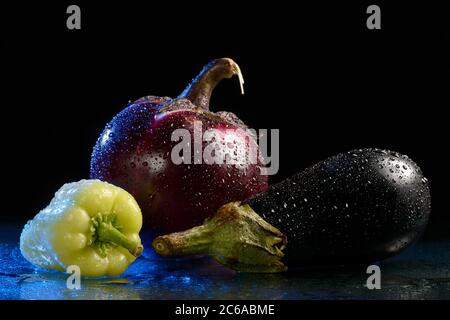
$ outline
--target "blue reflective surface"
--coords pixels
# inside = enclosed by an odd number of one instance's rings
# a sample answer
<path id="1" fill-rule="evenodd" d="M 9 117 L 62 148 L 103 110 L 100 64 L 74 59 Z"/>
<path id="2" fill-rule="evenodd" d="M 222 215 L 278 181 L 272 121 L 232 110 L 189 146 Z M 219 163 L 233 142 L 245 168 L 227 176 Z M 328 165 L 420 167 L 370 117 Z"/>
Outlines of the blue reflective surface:
<path id="1" fill-rule="evenodd" d="M 66 288 L 67 274 L 37 270 L 21 256 L 18 244 L 21 226 L 1 225 L 0 233 L 0 299 L 450 299 L 450 241 L 446 239 L 424 239 L 401 255 L 380 264 L 382 275 L 382 290 L 368 290 L 365 285 L 368 276 L 364 266 L 348 269 L 302 270 L 281 274 L 244 274 L 236 273 L 207 258 L 184 259 L 178 260 L 158 258 L 150 252 L 140 258 L 119 278 L 81 279 L 81 290 L 70 290 Z"/>

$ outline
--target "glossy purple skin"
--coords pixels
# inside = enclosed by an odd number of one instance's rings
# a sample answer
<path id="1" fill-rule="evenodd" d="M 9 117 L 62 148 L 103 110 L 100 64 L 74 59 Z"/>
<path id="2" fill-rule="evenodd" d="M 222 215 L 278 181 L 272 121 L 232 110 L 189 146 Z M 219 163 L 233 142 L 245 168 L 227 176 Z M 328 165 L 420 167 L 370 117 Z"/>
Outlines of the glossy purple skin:
<path id="1" fill-rule="evenodd" d="M 229 129 L 246 128 L 233 114 L 224 112 L 216 113 L 201 110 L 185 99 L 174 99 L 149 96 L 140 99 L 130 105 L 117 115 L 113 119 L 105 128 L 93 149 L 90 177 L 112 183 L 123 188 L 132 194 L 140 205 L 144 218 L 144 228 L 151 236 L 184 230 L 200 224 L 208 217 L 212 216 L 220 206 L 231 201 L 243 200 L 268 189 L 268 177 L 261 174 L 261 163 L 259 157 L 256 165 L 248 162 L 241 166 L 222 164 L 194 164 L 194 150 L 192 150 L 191 164 L 174 164 L 171 159 L 171 150 L 179 141 L 171 142 L 172 131 L 177 128 L 187 128 L 193 137 L 193 121 L 201 121 L 203 131 L 210 128 L 216 128 L 222 131 Z M 254 139 L 246 139 L 237 133 L 236 141 L 255 144 Z M 206 146 L 207 142 L 203 142 L 203 150 Z"/>

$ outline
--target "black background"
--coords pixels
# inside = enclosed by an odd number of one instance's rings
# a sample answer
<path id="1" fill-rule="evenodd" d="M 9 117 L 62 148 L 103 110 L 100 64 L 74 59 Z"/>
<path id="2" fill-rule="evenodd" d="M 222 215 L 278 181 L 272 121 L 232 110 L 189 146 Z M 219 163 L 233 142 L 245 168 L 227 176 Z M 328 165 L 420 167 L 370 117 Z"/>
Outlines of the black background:
<path id="1" fill-rule="evenodd" d="M 84 3 L 73 1 L 51 4 L 42 2 L 1 4 L 1 115 L 3 205 L 0 219 L 6 221 L 22 221 L 33 216 L 48 203 L 57 189 L 64 183 L 88 177 L 91 150 L 104 125 L 130 101 L 149 94 L 176 97 L 209 59 L 228 56 L 238 62 L 244 74 L 246 94 L 241 97 L 237 81 L 225 81 L 216 89 L 211 105 L 214 110 L 228 110 L 234 112 L 252 128 L 280 128 L 280 172 L 270 180 L 276 182 L 328 156 L 354 148 L 375 147 L 391 149 L 408 155 L 418 163 L 431 182 L 433 221 L 448 219 L 446 204 L 448 193 L 448 116 L 450 79 L 449 14 L 443 4 L 427 2 L 363 3 L 358 4 L 345 1 L 288 4 L 280 2 L 242 2 L 218 1 L 192 4 L 162 1 Z M 379 4 L 382 12 L 382 30 L 366 29 L 366 9 L 369 4 Z M 66 9 L 69 4 L 80 4 L 82 15 L 82 30 L 68 30 Z"/>

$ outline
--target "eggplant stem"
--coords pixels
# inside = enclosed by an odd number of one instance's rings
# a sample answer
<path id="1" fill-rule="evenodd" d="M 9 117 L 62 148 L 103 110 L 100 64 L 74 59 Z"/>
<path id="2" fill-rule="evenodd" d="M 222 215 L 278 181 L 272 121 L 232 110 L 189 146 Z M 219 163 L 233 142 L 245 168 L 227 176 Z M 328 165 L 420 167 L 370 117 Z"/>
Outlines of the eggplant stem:
<path id="1" fill-rule="evenodd" d="M 232 202 L 222 206 L 212 218 L 206 220 L 203 225 L 181 232 L 160 236 L 153 240 L 152 246 L 160 256 L 176 256 L 202 254 L 208 254 L 222 264 L 238 271 L 249 272 L 265 272 L 269 273 L 286 271 L 287 267 L 279 260 L 284 256 L 282 250 L 286 247 L 287 241 L 286 236 L 277 229 L 265 221 L 247 205 L 242 205 L 238 202 Z"/>
<path id="2" fill-rule="evenodd" d="M 229 58 L 221 58 L 210 61 L 202 70 L 191 82 L 178 97 L 190 100 L 194 105 L 205 110 L 209 110 L 209 104 L 212 93 L 214 89 L 220 81 L 226 78 L 230 78 L 235 75 L 237 75 L 240 83 L 241 93 L 244 94 L 244 81 L 242 73 L 238 64 Z"/>
<path id="3" fill-rule="evenodd" d="M 209 250 L 213 238 L 209 228 L 202 225 L 182 232 L 178 232 L 166 235 L 160 236 L 154 239 L 152 245 L 157 253 L 162 256 L 178 256 L 200 254 L 207 254 Z"/>

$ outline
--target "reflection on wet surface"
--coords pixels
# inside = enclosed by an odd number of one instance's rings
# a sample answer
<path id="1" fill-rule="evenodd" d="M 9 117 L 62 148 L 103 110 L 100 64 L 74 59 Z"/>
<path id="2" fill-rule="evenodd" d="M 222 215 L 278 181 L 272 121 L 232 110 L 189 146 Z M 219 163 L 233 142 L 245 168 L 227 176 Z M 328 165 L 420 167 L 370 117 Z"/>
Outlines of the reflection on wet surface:
<path id="1" fill-rule="evenodd" d="M 361 266 L 343 269 L 297 270 L 282 274 L 240 274 L 225 268 L 208 258 L 202 258 L 175 260 L 158 258 L 149 252 L 146 257 L 138 259 L 120 278 L 81 279 L 81 290 L 70 290 L 66 288 L 67 275 L 59 272 L 45 272 L 36 269 L 21 257 L 17 242 L 20 232 L 20 227 L 2 226 L 0 230 L 1 239 L 0 248 L 0 299 L 450 299 L 450 240 L 424 239 L 401 255 L 379 264 L 382 272 L 381 290 L 368 290 L 365 286 L 367 277 L 366 266 Z"/>

